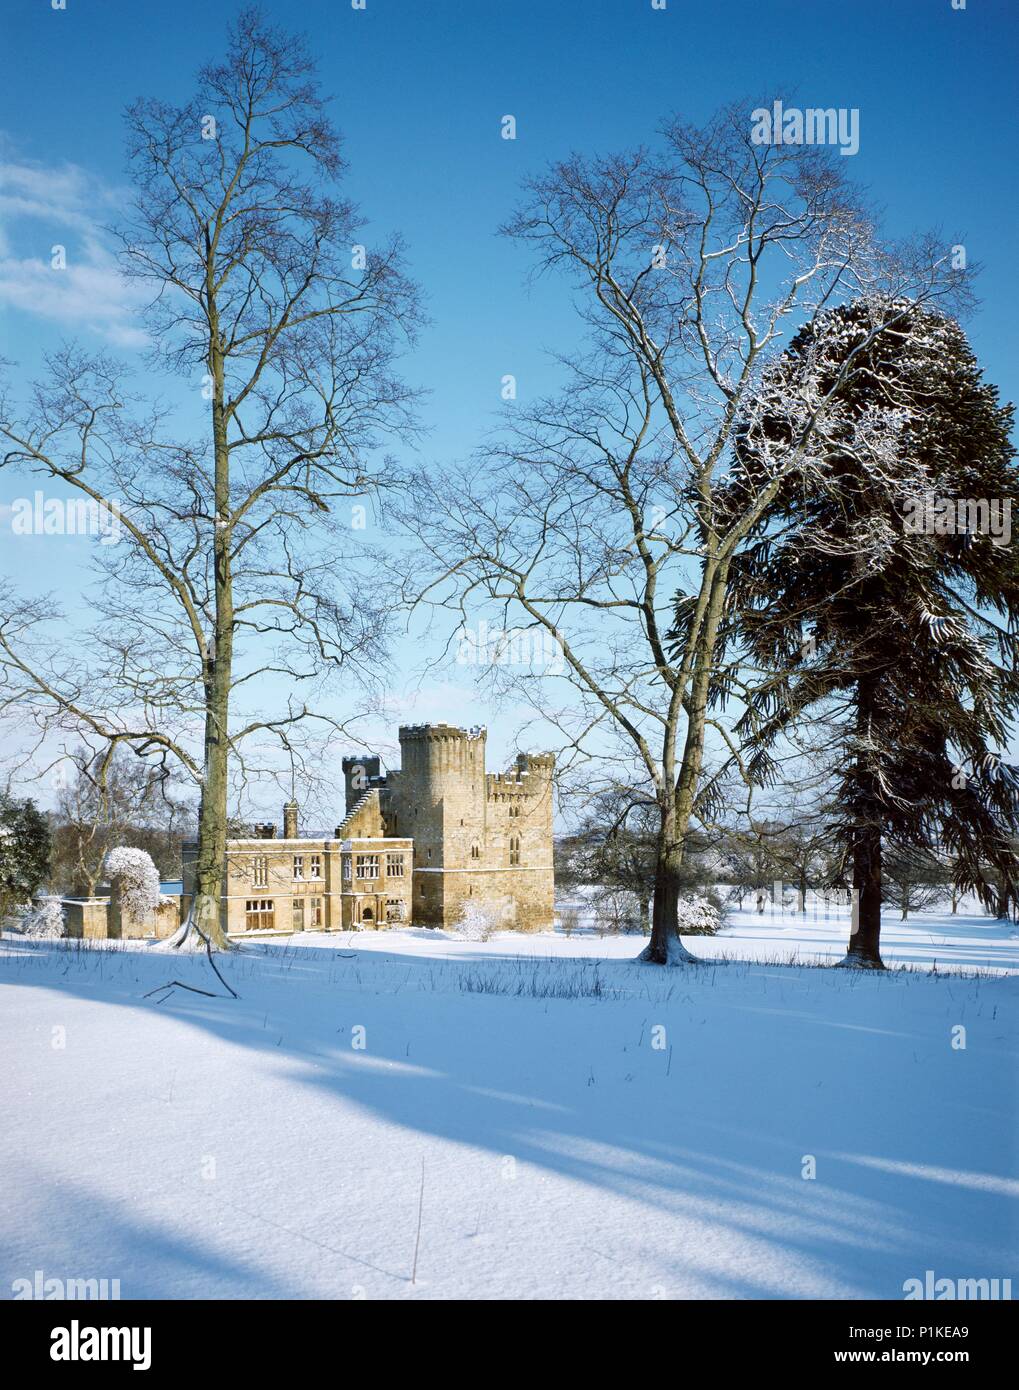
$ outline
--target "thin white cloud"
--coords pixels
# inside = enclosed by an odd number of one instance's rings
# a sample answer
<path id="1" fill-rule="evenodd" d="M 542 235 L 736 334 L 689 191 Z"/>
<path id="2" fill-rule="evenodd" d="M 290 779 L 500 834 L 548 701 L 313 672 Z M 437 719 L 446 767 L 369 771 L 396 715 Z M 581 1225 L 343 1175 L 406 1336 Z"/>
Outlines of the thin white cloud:
<path id="1" fill-rule="evenodd" d="M 10 158 L 0 161 L 0 213 L 8 229 L 0 241 L 0 304 L 51 321 L 72 332 L 89 331 L 122 348 L 142 348 L 149 340 L 139 317 L 144 291 L 121 275 L 114 256 L 105 243 L 101 219 L 114 213 L 123 195 L 78 165 L 66 164 L 50 166 Z M 56 247 L 64 248 L 63 266 L 55 264 Z"/>
<path id="2" fill-rule="evenodd" d="M 69 329 L 88 328 L 119 347 L 142 348 L 149 342 L 147 335 L 139 323 L 137 296 L 113 264 L 77 263 L 71 257 L 64 269 L 54 270 L 49 263 L 36 258 L 24 259 L 4 255 L 0 260 L 0 303 L 55 322 Z"/>

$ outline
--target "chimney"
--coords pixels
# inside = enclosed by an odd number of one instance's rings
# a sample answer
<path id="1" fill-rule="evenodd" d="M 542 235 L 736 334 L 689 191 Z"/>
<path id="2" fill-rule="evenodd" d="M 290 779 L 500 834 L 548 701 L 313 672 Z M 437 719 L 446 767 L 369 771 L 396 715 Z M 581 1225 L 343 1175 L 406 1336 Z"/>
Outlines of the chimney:
<path id="1" fill-rule="evenodd" d="M 256 823 L 254 827 L 255 837 L 261 839 L 272 839 L 276 838 L 276 826 L 271 823 Z"/>
<path id="2" fill-rule="evenodd" d="M 295 800 L 290 800 L 283 805 L 283 839 L 292 840 L 299 838 L 298 823 L 299 808 Z"/>

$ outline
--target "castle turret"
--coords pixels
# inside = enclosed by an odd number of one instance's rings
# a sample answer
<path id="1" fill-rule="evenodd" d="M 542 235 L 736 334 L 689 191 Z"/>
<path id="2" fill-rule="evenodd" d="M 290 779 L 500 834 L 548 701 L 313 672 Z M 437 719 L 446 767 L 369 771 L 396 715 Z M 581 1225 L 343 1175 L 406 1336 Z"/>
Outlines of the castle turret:
<path id="1" fill-rule="evenodd" d="M 381 775 L 380 758 L 376 755 L 356 755 L 342 758 L 342 766 L 345 782 L 345 812 L 349 813 L 357 802 Z"/>
<path id="2" fill-rule="evenodd" d="M 554 772 L 555 762 L 555 754 L 547 753 L 521 753 L 517 755 L 516 762 L 518 774 L 526 774 L 534 778 L 536 782 L 551 783 Z"/>

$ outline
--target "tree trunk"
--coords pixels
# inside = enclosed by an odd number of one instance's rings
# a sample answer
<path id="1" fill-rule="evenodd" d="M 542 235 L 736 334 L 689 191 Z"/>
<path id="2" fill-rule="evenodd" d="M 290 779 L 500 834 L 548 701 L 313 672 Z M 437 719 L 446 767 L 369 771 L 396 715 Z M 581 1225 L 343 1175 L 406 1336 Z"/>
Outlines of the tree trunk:
<path id="1" fill-rule="evenodd" d="M 221 918 L 222 877 L 227 847 L 227 752 L 225 719 L 216 715 L 223 706 L 214 677 L 212 699 L 206 714 L 205 751 L 205 774 L 200 808 L 195 890 L 186 926 L 193 924 L 204 938 L 218 949 L 229 949 L 231 945 L 223 929 Z"/>
<path id="2" fill-rule="evenodd" d="M 857 733 L 859 743 L 856 762 L 857 796 L 853 848 L 853 884 L 855 896 L 854 916 L 847 955 L 840 964 L 847 967 L 885 969 L 880 954 L 880 937 L 882 890 L 882 850 L 877 777 L 873 751 L 870 747 L 871 721 L 872 677 L 860 681 L 858 686 Z"/>
<path id="3" fill-rule="evenodd" d="M 726 592 L 727 565 L 709 561 L 703 583 L 709 587 L 700 634 L 696 639 L 696 655 L 689 698 L 686 705 L 687 724 L 682 763 L 673 795 L 672 773 L 674 764 L 675 723 L 683 706 L 681 691 L 673 691 L 663 759 L 664 801 L 656 867 L 651 941 L 639 959 L 657 964 L 683 964 L 697 961 L 681 942 L 677 912 L 680 895 L 680 870 L 702 766 L 707 703 L 713 666 L 713 655 Z"/>
<path id="4" fill-rule="evenodd" d="M 224 397 L 224 363 L 213 296 L 210 292 L 210 366 L 213 383 L 212 416 L 215 468 L 214 592 L 215 596 L 214 630 L 205 659 L 204 684 L 205 701 L 204 772 L 199 818 L 195 892 L 187 919 L 174 943 L 184 944 L 193 926 L 216 949 L 230 949 L 232 945 L 223 929 L 221 918 L 222 879 L 227 851 L 228 817 L 229 723 L 234 619 L 232 585 L 229 454 Z"/>
<path id="5" fill-rule="evenodd" d="M 693 962 L 697 959 L 684 947 L 679 933 L 678 918 L 678 905 L 680 897 L 680 876 L 683 854 L 683 843 L 677 838 L 675 809 L 673 807 L 663 815 L 659 836 L 652 909 L 651 940 L 638 959 L 643 961 L 663 965 L 674 965 Z"/>
<path id="6" fill-rule="evenodd" d="M 853 877 L 854 889 L 853 921 L 847 955 L 840 964 L 859 968 L 884 969 L 880 954 L 881 872 L 881 833 L 866 825 L 858 830 L 854 851 Z"/>

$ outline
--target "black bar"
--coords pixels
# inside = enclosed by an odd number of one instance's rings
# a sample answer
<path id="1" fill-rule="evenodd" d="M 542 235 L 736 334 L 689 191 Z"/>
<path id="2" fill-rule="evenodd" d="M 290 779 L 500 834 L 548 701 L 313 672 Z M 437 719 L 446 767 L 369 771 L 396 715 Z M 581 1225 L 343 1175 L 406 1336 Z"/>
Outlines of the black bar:
<path id="1" fill-rule="evenodd" d="M 692 1352 L 715 1373 L 744 1369 L 780 1375 L 789 1371 L 857 1371 L 888 1364 L 974 1368 L 986 1373 L 1014 1347 L 1015 1313 L 1011 1303 L 987 1301 L 829 1302 L 693 1302 L 658 1310 L 652 1320 L 632 1303 L 620 1302 L 608 1324 L 599 1304 L 540 1305 L 536 1300 L 509 1315 L 522 1321 L 511 1337 L 504 1307 L 473 1302 L 466 1325 L 459 1307 L 447 1323 L 441 1307 L 421 1308 L 422 1298 L 411 1307 L 397 1303 L 151 1301 L 6 1303 L 0 1326 L 6 1361 L 30 1376 L 38 1370 L 71 1383 L 83 1375 L 136 1374 L 132 1360 L 53 1360 L 53 1350 L 72 1350 L 71 1332 L 76 1323 L 79 1353 L 91 1346 L 85 1328 L 139 1329 L 133 1348 L 151 1358 L 144 1382 L 174 1380 L 184 1390 L 193 1377 L 256 1375 L 260 1384 L 270 1363 L 289 1363 L 292 1370 L 331 1362 L 337 1376 L 350 1372 L 357 1360 L 368 1374 L 377 1355 L 377 1370 L 390 1378 L 401 1352 L 414 1373 L 450 1363 L 457 1340 L 474 1341 L 490 1316 L 503 1375 L 506 1351 L 519 1351 L 521 1362 L 532 1368 L 539 1351 L 533 1337 L 551 1320 L 557 1359 L 600 1355 L 610 1347 L 647 1369 L 645 1353 L 673 1361 L 678 1375 Z"/>

